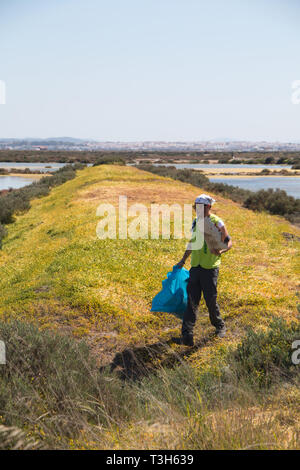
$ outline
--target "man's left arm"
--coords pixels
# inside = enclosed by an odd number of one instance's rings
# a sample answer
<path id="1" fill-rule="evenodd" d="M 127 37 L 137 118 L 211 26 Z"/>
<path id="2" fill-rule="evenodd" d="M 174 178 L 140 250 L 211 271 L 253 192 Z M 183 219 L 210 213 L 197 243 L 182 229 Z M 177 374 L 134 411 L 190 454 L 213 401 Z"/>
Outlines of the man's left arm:
<path id="1" fill-rule="evenodd" d="M 214 253 L 214 254 L 219 255 L 226 252 L 230 250 L 232 246 L 232 241 L 226 228 L 224 224 L 223 226 L 217 228 L 220 230 L 221 234 L 221 238 L 222 242 L 227 243 L 227 248 L 220 250 L 216 250 Z"/>
<path id="2" fill-rule="evenodd" d="M 220 229 L 221 231 L 221 238 L 224 243 L 227 243 L 227 248 L 219 251 L 222 253 L 227 251 L 231 249 L 232 245 L 232 241 L 226 228 L 225 225 Z"/>

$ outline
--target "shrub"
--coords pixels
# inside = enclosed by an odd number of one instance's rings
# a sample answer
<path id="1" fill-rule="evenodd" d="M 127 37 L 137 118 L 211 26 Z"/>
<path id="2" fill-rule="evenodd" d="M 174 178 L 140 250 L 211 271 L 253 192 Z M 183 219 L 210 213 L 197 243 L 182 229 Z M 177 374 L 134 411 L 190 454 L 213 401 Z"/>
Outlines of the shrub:
<path id="1" fill-rule="evenodd" d="M 20 428 L 30 430 L 36 439 L 46 440 L 47 445 L 62 447 L 68 447 L 70 438 L 74 439 L 79 436 L 83 428 L 89 427 L 98 433 L 102 426 L 108 427 L 119 420 L 126 420 L 134 414 L 135 405 L 130 387 L 125 388 L 120 380 L 107 380 L 105 373 L 100 375 L 95 359 L 90 354 L 87 344 L 82 341 L 78 342 L 71 337 L 51 331 L 40 330 L 35 325 L 18 321 L 6 322 L 0 320 L 0 339 L 6 343 L 6 365 L 0 366 L 0 420 L 4 421 L 5 426 L 16 426 Z"/>
<path id="2" fill-rule="evenodd" d="M 285 216 L 289 214 L 293 214 L 297 215 L 300 211 L 300 200 L 287 195 L 287 194 L 284 190 L 276 189 L 277 190 L 270 189 L 265 190 L 261 190 L 253 193 L 244 201 L 244 207 L 254 210 L 261 211 L 265 210 L 272 214 L 277 214 Z"/>
<path id="3" fill-rule="evenodd" d="M 5 421 L 5 425 L 31 428 L 32 423 L 38 423 L 38 417 L 45 413 L 48 417 L 46 424 L 47 432 L 55 436 L 76 434 L 80 425 L 76 421 L 80 415 L 76 410 L 80 402 L 87 401 L 89 396 L 95 385 L 92 379 L 89 380 L 91 363 L 87 346 L 83 343 L 77 343 L 70 338 L 50 332 L 40 331 L 33 325 L 20 322 L 5 323 L 0 321 L 0 338 L 6 343 L 6 366 L 0 366 L 0 413 Z M 39 428 L 43 434 L 46 430 L 41 419 Z"/>
<path id="4" fill-rule="evenodd" d="M 280 318 L 274 318 L 266 331 L 261 330 L 256 332 L 251 328 L 248 329 L 246 336 L 229 359 L 232 368 L 235 372 L 239 379 L 244 378 L 252 384 L 259 387 L 268 387 L 282 379 L 289 380 L 299 375 L 299 368 L 292 364 L 292 345 L 293 341 L 300 338 L 300 323 L 293 322 L 289 324 L 284 320 Z"/>
<path id="5" fill-rule="evenodd" d="M 29 411 L 22 401 L 22 395 L 32 394 L 30 401 L 33 408 L 38 405 L 42 394 L 47 401 L 51 391 L 51 399 L 48 404 L 50 410 L 62 411 L 72 405 L 72 399 L 79 396 L 73 386 L 74 380 L 83 397 L 89 388 L 86 384 L 86 378 L 89 367 L 89 359 L 88 350 L 84 343 L 76 343 L 69 338 L 45 331 L 40 331 L 36 326 L 16 321 L 9 323 L 0 321 L 0 339 L 6 343 L 6 352 L 7 364 L 0 369 L 1 380 L 0 391 L 0 404 L 1 414 L 5 416 L 8 425 L 23 424 L 27 420 L 25 413 Z"/>
<path id="6" fill-rule="evenodd" d="M 242 203 L 245 199 L 247 197 L 252 193 L 250 190 L 243 189 L 236 186 L 230 185 L 223 183 L 213 183 L 209 182 L 209 184 L 204 188 L 210 191 L 211 191 L 222 195 L 234 201 Z"/>
<path id="7" fill-rule="evenodd" d="M 287 164 L 288 162 L 287 158 L 283 157 L 282 157 L 278 159 L 276 163 L 277 164 L 281 164 L 279 165 L 283 164 Z"/>
<path id="8" fill-rule="evenodd" d="M 102 158 L 98 158 L 93 165 L 94 166 L 98 166 L 104 164 L 110 164 L 125 165 L 125 159 L 122 158 L 116 155 L 117 156 L 103 156 Z"/>
<path id="9" fill-rule="evenodd" d="M 32 439 L 27 437 L 23 431 L 15 427 L 9 427 L 0 425 L 0 450 L 36 450 L 41 448 L 40 444 Z"/>
<path id="10" fill-rule="evenodd" d="M 205 187 L 203 186 L 209 183 L 209 179 L 204 175 L 200 172 L 186 169 L 178 169 L 174 166 L 162 166 L 144 165 L 140 165 L 137 167 L 143 170 L 151 172 L 165 177 L 169 177 L 182 182 L 187 182 L 196 186 Z"/>
<path id="11" fill-rule="evenodd" d="M 276 319 L 268 331 L 255 333 L 251 329 L 238 348 L 229 355 L 230 376 L 226 371 L 227 350 L 215 358 L 205 371 L 197 371 L 178 356 L 171 369 L 158 365 L 155 369 L 150 365 L 149 371 L 137 381 L 119 379 L 117 373 L 101 369 L 101 374 L 86 344 L 54 332 L 42 331 L 33 325 L 17 321 L 6 323 L 0 320 L 0 338 L 5 341 L 7 350 L 7 364 L 0 367 L 0 419 L 4 424 L 0 429 L 0 448 L 9 448 L 16 445 L 10 438 L 13 431 L 19 436 L 20 448 L 30 445 L 25 439 L 29 435 L 43 447 L 62 448 L 89 446 L 87 441 L 91 440 L 93 448 L 109 448 L 116 445 L 122 447 L 122 440 L 125 445 L 144 445 L 143 437 L 138 434 L 144 427 L 151 432 L 157 424 L 167 427 L 168 433 L 174 427 L 174 434 L 161 434 L 161 446 L 173 449 L 174 438 L 179 439 L 178 445 L 193 448 L 240 448 L 253 442 L 264 442 L 269 430 L 268 422 L 256 429 L 254 421 L 249 421 L 248 408 L 262 403 L 264 387 L 269 385 L 279 378 L 292 379 L 297 371 L 290 364 L 291 341 L 300 334 L 299 326 L 287 325 Z M 245 417 L 236 414 L 236 426 L 242 431 L 241 438 L 236 440 L 231 413 L 224 427 L 222 421 L 228 416 L 228 407 L 238 409 L 240 403 L 245 405 Z M 209 417 L 213 414 L 217 420 L 212 430 Z M 257 383 L 263 389 L 257 394 Z M 154 442 L 145 440 L 146 444 L 152 446 Z M 224 369 L 223 375 L 218 373 Z"/>

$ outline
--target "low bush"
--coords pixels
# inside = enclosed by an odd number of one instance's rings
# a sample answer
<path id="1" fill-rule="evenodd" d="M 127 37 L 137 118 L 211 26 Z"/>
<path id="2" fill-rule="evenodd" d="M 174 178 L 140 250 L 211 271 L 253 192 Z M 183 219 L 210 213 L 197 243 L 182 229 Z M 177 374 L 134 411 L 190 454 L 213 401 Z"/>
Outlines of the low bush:
<path id="1" fill-rule="evenodd" d="M 271 386 L 275 392 L 280 382 L 297 384 L 299 380 L 299 368 L 291 363 L 292 341 L 300 338 L 300 323 L 287 324 L 283 319 L 273 319 L 267 330 L 254 331 L 250 328 L 237 348 L 231 351 L 225 348 L 222 354 L 215 357 L 204 370 L 194 368 L 178 356 L 173 367 L 150 366 L 149 372 L 133 380 L 118 375 L 107 368 L 98 369 L 95 358 L 91 354 L 86 343 L 52 331 L 39 330 L 35 325 L 17 321 L 8 322 L 0 321 L 0 339 L 6 343 L 6 365 L 0 365 L 0 449 L 1 445 L 1 425 L 6 434 L 13 426 L 25 433 L 20 438 L 24 447 L 29 437 L 42 447 L 69 448 L 73 446 L 92 445 L 97 448 L 110 448 L 115 445 L 135 445 L 141 424 L 150 432 L 157 422 L 163 428 L 168 428 L 168 434 L 162 434 L 161 444 L 166 448 L 174 448 L 174 436 L 179 447 L 202 448 L 240 448 L 254 442 L 270 442 L 266 438 L 271 438 L 277 424 L 271 423 L 262 415 L 259 427 L 255 413 L 250 419 L 249 412 L 250 406 L 255 409 L 270 400 Z M 236 420 L 236 425 L 243 428 L 242 434 L 237 436 L 231 419 Z M 143 436 L 138 437 L 139 448 L 149 445 L 149 441 L 143 442 Z M 228 409 L 240 410 L 227 418 Z M 212 430 L 209 416 L 215 416 Z"/>
<path id="2" fill-rule="evenodd" d="M 102 157 L 97 159 L 93 165 L 94 166 L 98 166 L 104 164 L 110 164 L 125 165 L 126 162 L 125 159 L 121 158 L 121 157 L 117 155 L 115 156 L 104 156 Z"/>
<path id="3" fill-rule="evenodd" d="M 243 202 L 247 196 L 248 197 L 252 192 L 249 190 L 243 189 L 236 186 L 230 185 L 223 183 L 212 183 L 210 182 L 205 189 L 219 194 L 236 202 L 243 203 Z"/>
<path id="4" fill-rule="evenodd" d="M 256 415 L 249 417 L 249 407 L 263 406 L 266 389 L 282 380 L 296 380 L 299 375 L 298 369 L 291 364 L 291 342 L 300 336 L 299 324 L 287 325 L 284 321 L 276 319 L 272 322 L 268 330 L 255 332 L 251 329 L 236 350 L 214 359 L 214 363 L 204 371 L 198 371 L 182 360 L 178 360 L 173 368 L 158 367 L 136 381 L 120 379 L 118 373 L 103 369 L 99 371 L 86 343 L 55 332 L 40 330 L 32 324 L 15 321 L 8 323 L 0 320 L 0 337 L 6 344 L 6 365 L 0 365 L 0 444 L 9 448 L 16 444 L 9 438 L 14 428 L 19 435 L 20 448 L 27 446 L 38 446 L 46 448 L 67 448 L 78 447 L 109 448 L 116 445 L 122 448 L 138 444 L 140 448 L 147 448 L 156 425 L 168 432 L 161 434 L 160 445 L 166 448 L 188 448 L 201 449 L 224 448 L 242 448 L 247 445 L 268 442 L 275 430 L 280 433 L 282 429 L 262 416 L 258 426 Z M 237 436 L 232 421 L 244 431 Z M 136 434 L 146 429 L 146 437 Z M 236 409 L 228 418 L 228 409 Z"/>
<path id="5" fill-rule="evenodd" d="M 244 206 L 247 208 L 258 211 L 267 211 L 272 214 L 278 214 L 283 216 L 292 215 L 298 216 L 296 215 L 300 213 L 300 199 L 296 199 L 291 196 L 288 196 L 284 190 L 276 189 L 277 190 L 270 189 L 253 192 L 244 202 Z"/>
<path id="6" fill-rule="evenodd" d="M 95 396 L 96 386 L 90 371 L 91 363 L 87 346 L 83 343 L 77 343 L 71 339 L 51 332 L 41 331 L 33 325 L 20 322 L 5 323 L 0 321 L 0 337 L 6 346 L 6 365 L 0 366 L 0 414 L 6 426 L 16 426 L 32 430 L 38 422 L 38 427 L 42 437 L 46 432 L 56 439 L 61 435 L 67 436 L 71 434 L 76 436 L 80 425 L 78 420 L 81 404 L 85 402 L 87 407 L 91 393 Z M 46 422 L 42 417 L 45 413 Z"/>
<path id="7" fill-rule="evenodd" d="M 237 348 L 232 354 L 229 360 L 231 367 L 238 379 L 244 379 L 252 385 L 264 388 L 277 383 L 281 380 L 290 380 L 296 377 L 300 377 L 299 367 L 292 363 L 292 343 L 296 340 L 300 340 L 300 322 L 293 322 L 289 324 L 284 320 L 280 318 L 274 318 L 267 330 L 263 330 L 255 331 L 251 328 L 248 329 L 246 336 Z"/>
<path id="8" fill-rule="evenodd" d="M 15 427 L 9 427 L 0 425 L 0 451 L 7 450 L 34 450 L 41 449 L 41 445 L 37 442 L 32 439 L 27 437 L 23 431 Z"/>

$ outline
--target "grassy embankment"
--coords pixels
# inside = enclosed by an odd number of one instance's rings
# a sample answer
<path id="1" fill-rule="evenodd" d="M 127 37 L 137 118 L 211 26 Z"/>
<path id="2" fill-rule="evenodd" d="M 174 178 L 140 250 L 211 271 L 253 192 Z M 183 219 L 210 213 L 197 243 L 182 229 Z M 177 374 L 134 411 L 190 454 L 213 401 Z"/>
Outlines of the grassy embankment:
<path id="1" fill-rule="evenodd" d="M 96 208 L 102 201 L 117 204 L 119 195 L 127 195 L 129 203 L 189 203 L 201 192 L 198 188 L 132 168 L 105 165 L 79 171 L 76 178 L 52 190 L 50 195 L 33 201 L 30 212 L 17 216 L 16 222 L 8 227 L 8 236 L 4 241 L 0 259 L 1 274 L 0 285 L 1 292 L 0 311 L 3 320 L 17 319 L 36 323 L 43 329 L 69 334 L 87 340 L 95 362 L 102 366 L 113 361 L 125 370 L 126 355 L 114 356 L 129 347 L 138 359 L 133 368 L 139 376 L 139 365 L 162 371 L 161 381 L 148 384 L 147 396 L 137 398 L 136 390 L 113 387 L 110 393 L 126 394 L 119 399 L 134 403 L 137 399 L 137 407 L 128 415 L 113 411 L 114 400 L 104 396 L 106 421 L 91 432 L 87 420 L 79 424 L 84 437 L 75 437 L 75 433 L 55 430 L 49 439 L 52 445 L 77 447 L 152 448 L 157 446 L 173 448 L 238 448 L 250 446 L 269 447 L 291 447 L 296 446 L 293 421 L 296 411 L 288 410 L 271 426 L 275 415 L 282 412 L 282 400 L 299 403 L 299 397 L 293 387 L 285 392 L 281 388 L 268 404 L 264 404 L 248 391 L 250 397 L 222 403 L 222 396 L 202 414 L 202 401 L 194 378 L 189 381 L 190 366 L 202 377 L 214 371 L 216 376 L 229 348 L 237 346 L 247 326 L 265 328 L 273 315 L 282 317 L 289 322 L 297 317 L 296 296 L 299 268 L 298 243 L 284 239 L 282 231 L 299 235 L 299 231 L 280 217 L 254 213 L 220 197 L 213 211 L 224 219 L 234 242 L 234 248 L 224 256 L 219 281 L 219 302 L 228 327 L 228 335 L 224 341 L 214 339 L 205 306 L 201 303 L 196 332 L 198 347 L 190 350 L 173 342 L 171 338 L 180 334 L 180 321 L 168 314 L 150 313 L 151 299 L 160 289 L 162 280 L 180 258 L 185 248 L 185 240 L 99 240 L 96 235 Z M 26 424 L 16 423 L 41 440 L 52 428 L 48 422 L 34 414 Z M 172 376 L 165 373 L 163 367 L 181 362 L 183 370 Z M 189 397 L 180 389 L 186 380 Z M 41 415 L 50 413 L 45 404 L 41 408 Z M 4 423 L 14 425 L 15 421 L 4 419 Z M 178 392 L 175 400 L 171 393 Z M 91 405 L 86 401 L 85 410 Z"/>

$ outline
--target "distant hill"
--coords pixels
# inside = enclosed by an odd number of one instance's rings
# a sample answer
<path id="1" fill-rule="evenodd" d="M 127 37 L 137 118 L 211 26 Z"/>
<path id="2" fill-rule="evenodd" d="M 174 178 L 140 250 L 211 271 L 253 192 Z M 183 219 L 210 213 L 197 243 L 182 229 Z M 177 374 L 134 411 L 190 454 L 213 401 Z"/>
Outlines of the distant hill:
<path id="1" fill-rule="evenodd" d="M 121 151 L 149 151 L 182 152 L 186 151 L 203 152 L 207 151 L 216 152 L 228 152 L 232 151 L 239 152 L 252 152 L 250 151 L 261 152 L 290 151 L 295 152 L 300 150 L 300 144 L 296 142 L 281 142 L 253 141 L 231 140 L 227 138 L 202 141 L 116 141 L 107 141 L 103 139 L 83 139 L 63 136 L 63 137 L 38 138 L 34 137 L 19 139 L 14 138 L 8 139 L 0 139 L 0 146 L 10 146 L 16 149 L 27 149 L 34 145 L 46 145 L 55 150 L 71 148 L 76 145 L 80 150 L 98 150 Z"/>

